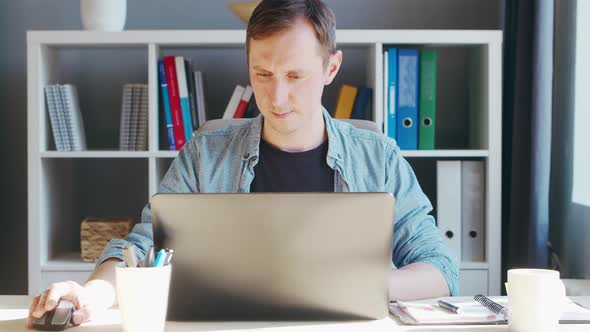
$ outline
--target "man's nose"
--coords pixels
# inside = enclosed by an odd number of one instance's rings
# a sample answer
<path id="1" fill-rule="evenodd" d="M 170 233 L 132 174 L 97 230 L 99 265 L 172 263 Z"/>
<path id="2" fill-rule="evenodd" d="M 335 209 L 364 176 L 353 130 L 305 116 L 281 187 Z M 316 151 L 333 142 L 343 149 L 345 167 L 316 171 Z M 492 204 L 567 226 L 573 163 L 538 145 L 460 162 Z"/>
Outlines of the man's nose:
<path id="1" fill-rule="evenodd" d="M 271 89 L 270 94 L 271 102 L 273 107 L 280 107 L 288 104 L 288 100 L 289 90 L 287 83 L 279 79 L 275 79 L 271 85 Z"/>

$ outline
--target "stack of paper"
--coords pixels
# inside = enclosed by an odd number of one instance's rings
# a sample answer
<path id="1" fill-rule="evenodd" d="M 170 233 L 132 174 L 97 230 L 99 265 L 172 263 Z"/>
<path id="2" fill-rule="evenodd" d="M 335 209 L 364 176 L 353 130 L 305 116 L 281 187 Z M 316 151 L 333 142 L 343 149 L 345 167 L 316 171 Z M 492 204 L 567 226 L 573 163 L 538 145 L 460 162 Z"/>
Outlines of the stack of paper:
<path id="1" fill-rule="evenodd" d="M 401 301 L 390 303 L 390 312 L 404 324 L 413 325 L 425 325 L 468 324 L 472 325 L 507 324 L 507 322 L 503 315 L 497 315 L 476 301 L 456 301 L 450 301 L 451 303 L 459 308 L 457 313 L 451 311 L 429 301 L 402 302 Z M 560 324 L 578 324 L 576 323 L 590 324 L 590 310 L 567 298 L 563 306 L 563 312 L 560 320 Z M 494 301 L 504 306 L 508 307 L 508 302 L 506 297 L 491 297 Z"/>
<path id="2" fill-rule="evenodd" d="M 423 303 L 407 302 L 399 302 L 390 304 L 390 311 L 405 324 L 417 325 L 440 324 L 492 324 L 501 323 L 505 321 L 503 316 L 495 314 L 488 309 L 477 302 L 452 303 L 460 308 L 458 313 L 452 312 L 437 305 Z"/>
<path id="3" fill-rule="evenodd" d="M 119 141 L 120 150 L 131 151 L 140 151 L 147 150 L 148 102 L 148 86 L 145 84 L 131 84 L 124 84 L 123 91 L 120 132 L 120 143 Z"/>

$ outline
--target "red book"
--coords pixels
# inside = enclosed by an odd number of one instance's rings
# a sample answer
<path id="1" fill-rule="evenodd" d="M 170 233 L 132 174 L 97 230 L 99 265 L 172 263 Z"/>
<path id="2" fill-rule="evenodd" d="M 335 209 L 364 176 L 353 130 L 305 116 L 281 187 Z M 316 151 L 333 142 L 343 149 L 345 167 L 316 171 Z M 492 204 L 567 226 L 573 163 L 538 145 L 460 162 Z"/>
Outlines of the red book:
<path id="1" fill-rule="evenodd" d="M 173 132 L 175 140 L 176 149 L 180 150 L 185 143 L 185 136 L 182 118 L 182 114 L 180 100 L 178 84 L 175 65 L 175 56 L 164 56 L 164 63 L 168 88 L 170 106 L 173 128 Z"/>
<path id="2" fill-rule="evenodd" d="M 251 99 L 253 92 L 252 88 L 249 84 L 245 89 L 234 114 L 233 118 L 243 118 L 248 106 L 249 100 Z"/>

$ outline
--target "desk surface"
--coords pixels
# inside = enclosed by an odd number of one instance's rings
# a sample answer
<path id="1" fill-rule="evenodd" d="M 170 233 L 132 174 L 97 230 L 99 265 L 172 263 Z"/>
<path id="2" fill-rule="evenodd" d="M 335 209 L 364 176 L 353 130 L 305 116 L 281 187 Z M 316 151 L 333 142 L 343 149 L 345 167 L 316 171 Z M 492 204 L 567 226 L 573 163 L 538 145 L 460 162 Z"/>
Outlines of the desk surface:
<path id="1" fill-rule="evenodd" d="M 241 331 L 284 332 L 307 331 L 370 331 L 427 331 L 431 332 L 457 329 L 482 332 L 493 331 L 508 331 L 507 326 L 426 326 L 418 327 L 401 325 L 393 318 L 388 318 L 381 320 L 374 321 L 350 322 L 167 322 L 165 330 L 175 332 L 204 331 L 230 331 L 234 332 Z M 31 331 L 26 329 L 25 324 L 31 297 L 25 296 L 0 296 L 0 331 Z M 66 330 L 70 332 L 91 331 L 110 332 L 121 331 L 119 311 L 114 308 L 107 312 L 103 313 L 94 321 Z M 590 325 L 561 325 L 559 331 L 590 331 Z M 590 308 L 590 297 L 572 297 L 573 300 L 585 306 Z"/>

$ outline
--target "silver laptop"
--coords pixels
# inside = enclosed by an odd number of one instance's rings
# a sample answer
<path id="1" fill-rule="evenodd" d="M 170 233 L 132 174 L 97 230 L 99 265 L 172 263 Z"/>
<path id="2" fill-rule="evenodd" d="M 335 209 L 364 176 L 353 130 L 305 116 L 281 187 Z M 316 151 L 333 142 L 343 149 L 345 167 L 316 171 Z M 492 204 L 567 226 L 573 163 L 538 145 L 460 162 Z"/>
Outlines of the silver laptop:
<path id="1" fill-rule="evenodd" d="M 174 249 L 168 311 L 168 320 L 304 320 L 379 319 L 388 316 L 388 280 L 391 269 L 394 197 L 387 193 L 255 193 L 251 194 L 157 194 L 151 200 L 155 246 Z"/>

